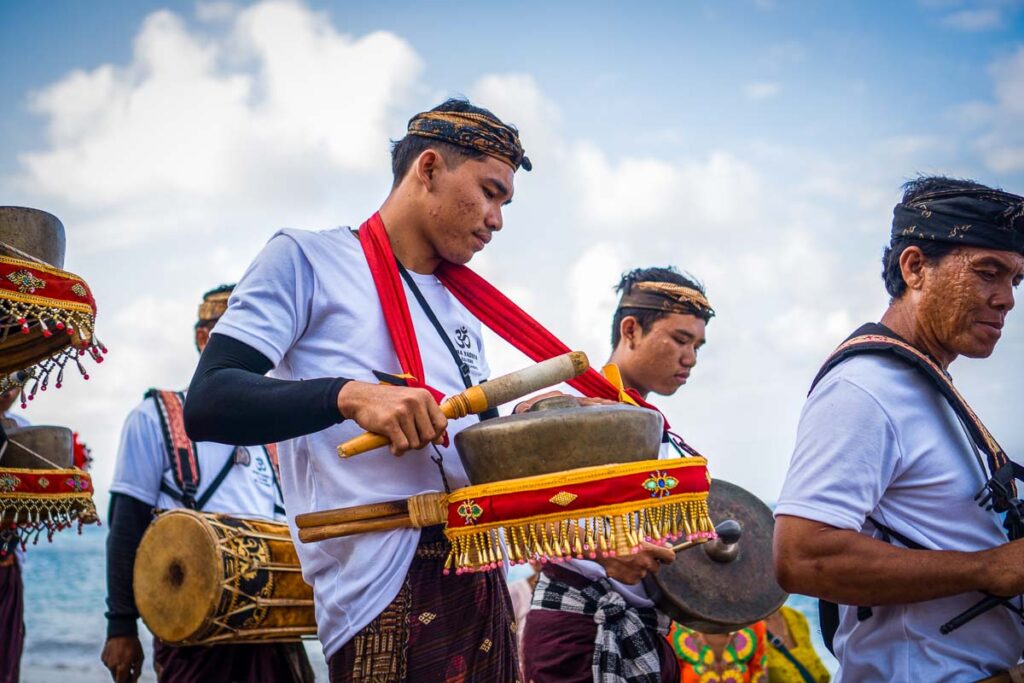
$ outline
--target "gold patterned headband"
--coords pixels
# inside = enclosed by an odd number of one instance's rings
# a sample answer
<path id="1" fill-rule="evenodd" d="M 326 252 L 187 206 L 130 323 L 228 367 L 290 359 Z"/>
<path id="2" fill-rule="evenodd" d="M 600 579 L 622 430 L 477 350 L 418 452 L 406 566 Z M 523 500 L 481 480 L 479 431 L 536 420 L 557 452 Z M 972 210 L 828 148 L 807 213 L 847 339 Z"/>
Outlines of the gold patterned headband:
<path id="1" fill-rule="evenodd" d="M 199 322 L 213 322 L 217 320 L 226 312 L 231 291 L 221 291 L 207 295 L 199 306 L 198 313 Z"/>
<path id="2" fill-rule="evenodd" d="M 515 170 L 521 167 L 528 171 L 532 169 L 532 164 L 525 154 L 516 129 L 491 116 L 472 112 L 428 111 L 416 115 L 409 121 L 407 134 L 440 140 L 458 146 L 473 149 L 509 164 Z"/>
<path id="3" fill-rule="evenodd" d="M 705 295 L 696 289 L 672 283 L 662 282 L 640 282 L 633 285 L 629 293 L 624 295 L 620 301 L 618 309 L 629 308 L 651 310 L 692 315 L 697 314 L 702 316 L 713 317 L 715 313 Z"/>

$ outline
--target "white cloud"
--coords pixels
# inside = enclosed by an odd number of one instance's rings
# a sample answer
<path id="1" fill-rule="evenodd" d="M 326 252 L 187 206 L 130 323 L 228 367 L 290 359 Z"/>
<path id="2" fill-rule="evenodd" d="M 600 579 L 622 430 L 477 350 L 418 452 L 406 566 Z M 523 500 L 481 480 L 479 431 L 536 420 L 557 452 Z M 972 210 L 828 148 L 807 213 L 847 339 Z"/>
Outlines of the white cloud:
<path id="1" fill-rule="evenodd" d="M 962 10 L 950 14 L 941 19 L 944 25 L 963 31 L 982 31 L 1001 27 L 1003 20 L 1001 11 L 994 7 Z"/>
<path id="2" fill-rule="evenodd" d="M 976 142 L 987 166 L 994 171 L 1001 173 L 1010 173 L 1024 170 L 1024 46 L 1020 46 L 1011 54 L 993 63 L 990 69 L 994 84 L 994 100 L 987 108 L 976 104 L 973 109 L 974 113 L 983 113 L 984 130 Z"/>
<path id="3" fill-rule="evenodd" d="M 150 214 L 175 214 L 174 230 L 208 229 L 210 219 L 254 199 L 266 209 L 304 195 L 318 203 L 348 174 L 376 176 L 387 166 L 387 139 L 396 127 L 396 107 L 409 101 L 423 63 L 409 45 L 396 35 L 379 32 L 356 38 L 340 34 L 325 17 L 291 1 L 269 0 L 231 14 L 206 4 L 200 15 L 230 18 L 227 24 L 211 32 L 193 30 L 180 16 L 165 10 L 148 16 L 135 40 L 133 62 L 126 66 L 103 65 L 89 72 L 77 71 L 32 96 L 32 110 L 48 120 L 49 149 L 23 154 L 21 186 L 46 201 L 65 202 L 104 213 L 123 211 L 122 207 L 144 205 Z M 108 245 L 119 237 L 102 231 L 95 235 Z M 181 207 L 199 208 L 193 217 Z M 134 231 L 120 231 L 122 240 Z"/>
<path id="4" fill-rule="evenodd" d="M 768 99 L 775 97 L 781 92 L 781 85 L 776 82 L 756 82 L 745 85 L 743 89 L 744 96 L 748 99 L 754 101 Z"/>

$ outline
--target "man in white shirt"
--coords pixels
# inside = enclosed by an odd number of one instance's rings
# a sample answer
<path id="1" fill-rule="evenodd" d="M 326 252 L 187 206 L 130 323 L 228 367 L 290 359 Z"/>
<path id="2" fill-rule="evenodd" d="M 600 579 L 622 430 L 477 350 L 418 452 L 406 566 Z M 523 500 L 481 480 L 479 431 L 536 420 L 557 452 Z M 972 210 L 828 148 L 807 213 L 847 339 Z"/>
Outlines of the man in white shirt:
<path id="1" fill-rule="evenodd" d="M 595 642 L 603 615 L 574 613 L 549 609 L 542 593 L 554 586 L 556 590 L 615 592 L 622 596 L 628 609 L 635 610 L 646 623 L 663 627 L 647 628 L 642 636 L 645 649 L 650 648 L 649 662 L 658 668 L 642 680 L 669 682 L 679 681 L 679 669 L 671 646 L 663 636 L 668 624 L 667 616 L 658 617 L 641 581 L 648 572 L 657 572 L 661 564 L 675 561 L 673 550 L 644 541 L 643 550 L 629 557 L 608 557 L 591 560 L 574 559 L 560 565 L 545 564 L 527 617 L 522 649 L 525 678 L 536 683 L 583 683 L 593 680 L 617 680 L 609 676 L 624 676 L 620 669 L 610 670 L 607 660 L 595 667 Z M 612 322 L 612 354 L 608 362 L 617 365 L 624 389 L 644 399 L 651 393 L 669 397 L 686 383 L 697 361 L 698 350 L 705 344 L 705 327 L 714 314 L 702 286 L 670 267 L 637 269 L 623 276 L 616 288 L 622 296 Z M 660 457 L 681 457 L 686 446 L 667 432 Z M 620 656 L 600 659 L 620 661 L 638 649 L 636 642 L 620 647 Z M 516 407 L 521 410 L 542 396 Z"/>
<path id="2" fill-rule="evenodd" d="M 982 592 L 1011 597 L 1024 592 L 1024 542 L 1008 540 L 998 513 L 978 505 L 974 497 L 1006 462 L 1005 455 L 953 388 L 947 369 L 957 357 L 986 358 L 993 352 L 1024 271 L 1024 198 L 966 181 L 927 176 L 910 182 L 895 209 L 891 239 L 883 260 L 885 285 L 892 299 L 879 324 L 864 325 L 832 356 L 819 375 L 801 415 L 796 446 L 776 512 L 775 555 L 777 578 L 784 589 L 840 604 L 833 648 L 840 663 L 838 678 L 843 681 L 973 681 L 1016 666 L 1024 646 L 1021 618 L 1003 606 L 992 609 L 944 636 L 939 627 L 983 598 Z M 1011 539 L 1019 537 L 1020 525 L 1008 524 Z"/>
<path id="3" fill-rule="evenodd" d="M 156 510 L 167 510 L 185 507 L 205 512 L 223 513 L 242 518 L 284 521 L 284 508 L 277 479 L 274 449 L 263 446 L 234 446 L 208 442 L 193 443 L 185 439 L 180 416 L 183 397 L 176 392 L 151 390 L 125 420 L 112 484 L 107 551 L 108 604 L 108 634 L 102 657 L 115 682 L 134 681 L 140 676 L 143 656 L 137 632 L 138 614 L 133 593 L 133 563 L 138 545 Z M 268 644 L 173 647 L 154 639 L 154 657 L 158 680 L 179 683 L 199 683 L 216 680 L 242 680 L 267 683 L 312 681 L 312 670 L 301 644 Z M 232 286 L 222 286 L 204 294 L 194 332 L 197 349 L 203 351 L 213 326 L 226 309 Z M 177 458 L 187 458 L 185 473 L 195 464 L 195 477 L 182 473 Z"/>
<path id="4" fill-rule="evenodd" d="M 502 227 L 502 207 L 512 199 L 514 172 L 530 168 L 515 130 L 486 110 L 456 99 L 412 117 L 406 136 L 392 146 L 393 187 L 381 209 L 356 232 L 346 227 L 318 232 L 283 230 L 273 237 L 242 278 L 195 374 L 186 407 L 186 424 L 193 437 L 238 443 L 281 442 L 282 482 L 290 519 L 304 512 L 403 499 L 422 492 L 465 486 L 468 480 L 453 446 L 432 444 L 447 430 L 449 438 L 478 419 L 473 416 L 449 423 L 434 400 L 438 394 L 453 395 L 489 375 L 478 321 L 434 276 L 442 261 L 465 265 Z M 305 579 L 313 586 L 319 635 L 333 681 L 471 681 L 507 683 L 518 679 L 509 599 L 502 572 L 444 574 L 449 547 L 439 527 L 368 533 L 309 544 L 299 543 L 292 525 Z M 388 436 L 391 445 L 342 461 L 336 446 L 365 430 Z M 375 372 L 404 376 L 412 386 L 383 385 Z M 374 262 L 393 278 L 382 292 L 371 259 L 386 254 Z M 405 302 L 406 310 L 386 305 L 391 296 Z M 423 366 L 414 373 L 404 366 L 416 360 Z"/>

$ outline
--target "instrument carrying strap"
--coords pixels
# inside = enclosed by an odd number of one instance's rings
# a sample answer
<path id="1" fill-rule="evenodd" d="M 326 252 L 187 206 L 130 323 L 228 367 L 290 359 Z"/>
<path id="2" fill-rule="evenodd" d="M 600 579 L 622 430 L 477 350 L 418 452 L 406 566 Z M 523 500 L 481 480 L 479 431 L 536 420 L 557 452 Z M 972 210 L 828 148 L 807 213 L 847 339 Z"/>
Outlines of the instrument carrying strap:
<path id="1" fill-rule="evenodd" d="M 988 469 L 984 474 L 985 480 L 992 476 L 1010 461 L 1007 455 L 956 388 L 948 375 L 934 359 L 905 341 L 885 326 L 878 323 L 867 323 L 859 328 L 830 355 L 811 384 L 811 392 L 830 370 L 851 356 L 864 353 L 889 353 L 909 364 L 930 380 L 950 405 L 961 421 L 971 440 L 986 456 Z M 1007 509 L 1008 500 L 995 499 L 993 504 L 998 513 Z M 1017 496 L 1015 483 L 1010 482 L 1010 490 L 1013 497 Z"/>
<path id="2" fill-rule="evenodd" d="M 168 456 L 175 482 L 179 489 L 178 493 L 162 482 L 161 490 L 175 498 L 187 509 L 199 509 L 195 498 L 201 476 L 196 445 L 188 436 L 184 427 L 183 415 L 184 393 L 166 390 L 150 389 L 145 396 L 154 399 L 156 403 Z"/>
<path id="3" fill-rule="evenodd" d="M 202 510 L 226 478 L 237 461 L 236 456 L 239 447 L 229 456 L 201 496 L 196 497 L 201 479 L 197 445 L 188 437 L 184 427 L 183 415 L 184 393 L 166 390 L 150 389 L 145 396 L 155 400 L 169 460 L 178 490 L 173 489 L 166 481 L 161 481 L 160 490 L 179 502 L 187 509 Z M 284 501 L 280 483 L 279 462 L 276 443 L 263 446 L 271 467 L 272 479 L 279 498 Z M 275 501 L 274 512 L 281 515 L 285 514 L 284 508 Z"/>
<path id="4" fill-rule="evenodd" d="M 767 629 L 766 634 L 769 644 L 787 659 L 794 667 L 805 683 L 817 683 L 816 679 L 792 653 L 779 636 Z"/>

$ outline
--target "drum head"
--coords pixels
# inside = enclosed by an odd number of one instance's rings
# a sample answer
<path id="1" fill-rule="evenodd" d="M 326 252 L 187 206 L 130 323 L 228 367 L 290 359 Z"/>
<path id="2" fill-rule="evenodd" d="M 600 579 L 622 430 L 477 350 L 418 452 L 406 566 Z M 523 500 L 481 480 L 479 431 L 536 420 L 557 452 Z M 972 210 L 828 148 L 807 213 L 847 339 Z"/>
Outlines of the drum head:
<path id="1" fill-rule="evenodd" d="M 739 522 L 742 527 L 738 556 L 731 562 L 724 563 L 713 560 L 700 545 L 678 552 L 674 563 L 661 568 L 657 575 L 650 575 L 644 579 L 645 587 L 659 609 L 679 623 L 704 633 L 729 633 L 765 618 L 782 606 L 788 596 L 777 584 L 774 575 L 772 556 L 773 515 L 767 505 L 744 489 L 728 482 L 716 479 L 712 481 L 708 500 L 711 519 L 716 523 L 729 519 Z"/>
<path id="2" fill-rule="evenodd" d="M 218 602 L 223 580 L 222 559 L 216 543 L 217 538 L 213 530 L 202 516 L 189 510 L 175 510 L 161 515 L 149 526 L 137 551 L 134 569 L 134 591 L 137 608 L 146 625 L 155 636 L 170 643 L 181 642 L 194 636 L 205 627 Z"/>

